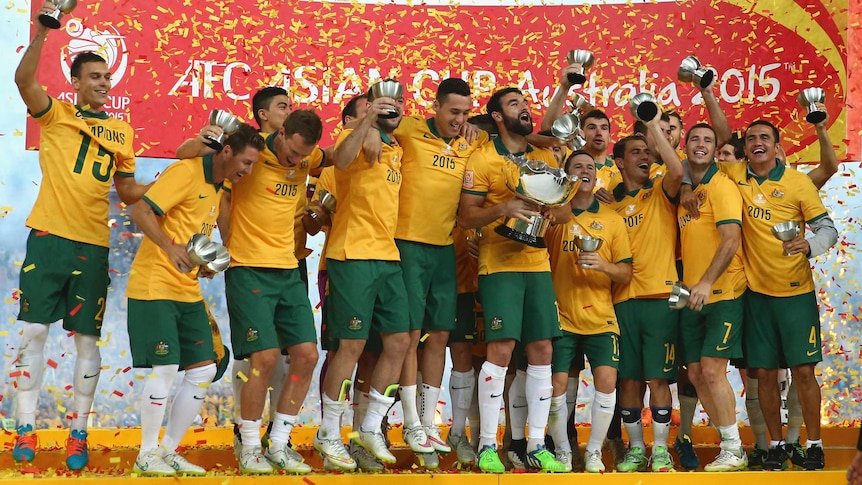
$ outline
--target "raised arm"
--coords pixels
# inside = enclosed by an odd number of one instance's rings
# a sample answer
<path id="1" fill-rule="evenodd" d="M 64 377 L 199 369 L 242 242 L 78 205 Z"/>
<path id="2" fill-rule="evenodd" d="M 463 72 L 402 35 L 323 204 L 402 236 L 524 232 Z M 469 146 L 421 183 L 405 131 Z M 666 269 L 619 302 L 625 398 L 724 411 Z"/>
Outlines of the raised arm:
<path id="1" fill-rule="evenodd" d="M 114 184 L 120 199 L 124 204 L 129 205 L 135 204 L 141 199 L 148 189 L 152 186 L 153 182 L 146 184 L 138 184 L 134 177 L 126 176 L 115 174 L 114 177 Z"/>
<path id="2" fill-rule="evenodd" d="M 568 73 L 581 73 L 581 68 L 580 64 L 572 64 L 562 69 L 560 76 L 560 84 L 550 100 L 548 108 L 542 120 L 540 131 L 550 130 L 554 122 L 564 114 L 565 102 L 568 98 L 568 93 L 572 86 L 568 79 Z"/>
<path id="3" fill-rule="evenodd" d="M 30 113 L 35 114 L 45 111 L 50 106 L 50 98 L 36 78 L 36 74 L 46 36 L 49 30 L 36 20 L 37 32 L 26 50 L 15 72 L 15 81 L 22 99 Z M 56 6 L 50 2 L 46 2 L 36 14 L 36 19 L 42 14 L 50 14 L 56 10 Z"/>
<path id="4" fill-rule="evenodd" d="M 819 191 L 825 184 L 838 170 L 838 164 L 837 155 L 828 133 L 827 128 L 829 119 L 828 114 L 825 120 L 814 125 L 820 147 L 820 164 L 807 174 Z M 827 111 L 824 105 L 817 103 L 818 107 L 825 112 Z"/>
<path id="5" fill-rule="evenodd" d="M 215 138 L 219 137 L 223 132 L 222 128 L 216 125 L 206 125 L 201 131 L 198 136 L 185 140 L 177 149 L 176 157 L 179 159 L 187 159 L 216 153 L 216 151 L 205 144 L 207 136 Z"/>
<path id="6" fill-rule="evenodd" d="M 347 169 L 357 157 L 361 149 L 366 138 L 372 130 L 376 130 L 378 116 L 386 112 L 396 109 L 396 100 L 386 97 L 376 98 L 370 105 L 365 117 L 360 120 L 352 132 L 346 136 L 336 148 L 333 157 L 333 165 L 337 168 L 343 170 Z"/>
<path id="7" fill-rule="evenodd" d="M 714 85 L 714 81 L 705 88 L 701 89 L 701 94 L 706 105 L 710 120 L 711 125 L 716 134 L 716 148 L 719 148 L 730 142 L 732 136 L 732 132 L 726 116 L 713 92 Z"/>

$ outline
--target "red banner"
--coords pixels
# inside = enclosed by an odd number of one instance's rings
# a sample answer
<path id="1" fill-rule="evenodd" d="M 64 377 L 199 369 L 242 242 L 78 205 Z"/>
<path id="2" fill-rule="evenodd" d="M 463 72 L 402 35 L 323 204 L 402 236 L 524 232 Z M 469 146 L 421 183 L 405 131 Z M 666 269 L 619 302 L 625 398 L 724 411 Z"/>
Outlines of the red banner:
<path id="1" fill-rule="evenodd" d="M 292 94 L 295 107 L 318 108 L 330 132 L 337 129 L 343 104 L 379 77 L 394 76 L 407 86 L 408 112 L 424 112 L 432 105 L 436 81 L 451 76 L 463 77 L 473 87 L 475 113 L 481 112 L 492 90 L 514 84 L 527 92 L 539 117 L 552 94 L 567 51 L 578 48 L 589 49 L 597 60 L 585 85 L 574 88 L 612 117 L 614 135 L 630 133 L 633 119 L 628 112 L 628 99 L 641 90 L 655 93 L 665 108 L 680 111 L 687 126 L 707 118 L 694 86 L 676 80 L 680 61 L 691 53 L 718 72 L 717 94 L 735 130 L 758 118 L 768 119 L 782 129 L 783 145 L 793 161 L 811 161 L 819 158 L 815 135 L 795 99 L 801 89 L 818 85 L 826 91 L 832 139 L 844 158 L 847 133 L 845 124 L 847 0 L 787 1 L 697 0 L 586 4 L 581 0 L 500 6 L 508 1 L 470 0 L 455 4 L 412 6 L 307 1 L 243 0 L 204 3 L 107 1 L 82 3 L 63 20 L 63 28 L 49 35 L 38 74 L 52 96 L 73 102 L 76 96 L 68 82 L 68 66 L 75 53 L 93 49 L 107 58 L 116 79 L 106 111 L 129 121 L 136 130 L 139 155 L 170 158 L 182 140 L 197 133 L 213 108 L 228 109 L 251 122 L 250 98 L 257 89 L 269 85 L 285 86 Z M 28 120 L 27 147 L 38 146 L 38 127 Z"/>

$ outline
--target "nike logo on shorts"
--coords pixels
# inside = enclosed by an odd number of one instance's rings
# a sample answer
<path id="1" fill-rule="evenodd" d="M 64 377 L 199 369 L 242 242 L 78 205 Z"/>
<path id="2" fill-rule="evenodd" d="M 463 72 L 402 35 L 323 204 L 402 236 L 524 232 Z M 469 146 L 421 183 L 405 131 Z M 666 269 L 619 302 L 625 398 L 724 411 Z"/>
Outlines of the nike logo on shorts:
<path id="1" fill-rule="evenodd" d="M 718 351 L 720 352 L 728 349 L 730 347 L 728 346 L 724 347 L 716 346 L 716 351 Z"/>

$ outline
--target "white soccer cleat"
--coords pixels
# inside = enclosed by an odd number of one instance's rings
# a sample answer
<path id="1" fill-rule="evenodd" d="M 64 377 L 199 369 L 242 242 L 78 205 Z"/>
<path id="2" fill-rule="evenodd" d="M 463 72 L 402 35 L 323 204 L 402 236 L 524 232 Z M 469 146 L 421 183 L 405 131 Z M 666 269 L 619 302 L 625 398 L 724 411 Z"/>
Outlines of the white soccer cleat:
<path id="1" fill-rule="evenodd" d="M 314 447 L 322 457 L 325 470 L 351 471 L 356 469 L 357 465 L 350 455 L 339 437 L 334 439 L 325 439 L 320 437 L 318 432 L 313 441 Z"/>
<path id="2" fill-rule="evenodd" d="M 177 472 L 174 467 L 163 460 L 161 452 L 158 448 L 144 452 L 140 452 L 135 462 L 133 469 L 134 472 L 140 475 L 154 477 L 175 476 Z"/>
<path id="3" fill-rule="evenodd" d="M 311 467 L 305 463 L 303 457 L 286 443 L 282 445 L 272 444 L 263 455 L 270 464 L 289 473 L 298 474 L 306 474 L 312 471 Z"/>
<path id="4" fill-rule="evenodd" d="M 383 434 L 380 430 L 368 431 L 364 431 L 360 429 L 359 444 L 370 452 L 379 460 L 384 463 L 396 463 L 396 458 L 389 450 L 386 444 L 385 438 Z M 433 451 L 433 447 L 430 447 L 429 451 Z"/>

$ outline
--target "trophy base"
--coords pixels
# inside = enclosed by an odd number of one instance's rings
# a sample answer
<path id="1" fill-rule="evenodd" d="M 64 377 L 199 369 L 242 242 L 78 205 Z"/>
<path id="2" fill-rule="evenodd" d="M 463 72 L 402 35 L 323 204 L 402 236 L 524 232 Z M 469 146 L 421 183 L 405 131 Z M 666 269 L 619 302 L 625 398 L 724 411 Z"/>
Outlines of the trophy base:
<path id="1" fill-rule="evenodd" d="M 545 239 L 541 236 L 537 236 L 518 231 L 504 225 L 500 225 L 495 228 L 495 232 L 500 235 L 507 238 L 526 245 L 537 248 L 546 248 L 547 246 Z"/>
<path id="2" fill-rule="evenodd" d="M 61 26 L 59 19 L 47 14 L 43 14 L 38 17 L 39 22 L 44 26 L 51 29 L 59 29 Z"/>
<path id="3" fill-rule="evenodd" d="M 813 111 L 808 113 L 805 118 L 807 122 L 814 124 L 823 122 L 826 118 L 826 113 L 822 111 Z"/>
<path id="4" fill-rule="evenodd" d="M 393 119 L 398 117 L 399 115 L 397 111 L 389 111 L 378 115 L 378 118 L 383 119 Z"/>
<path id="5" fill-rule="evenodd" d="M 574 85 L 579 84 L 583 85 L 582 84 L 586 82 L 586 78 L 583 74 L 579 73 L 569 73 L 568 75 L 567 73 L 567 78 L 570 83 Z"/>
<path id="6" fill-rule="evenodd" d="M 219 152 L 223 150 L 224 146 L 222 142 L 216 139 L 209 137 L 205 137 L 204 144 L 208 147 Z"/>

